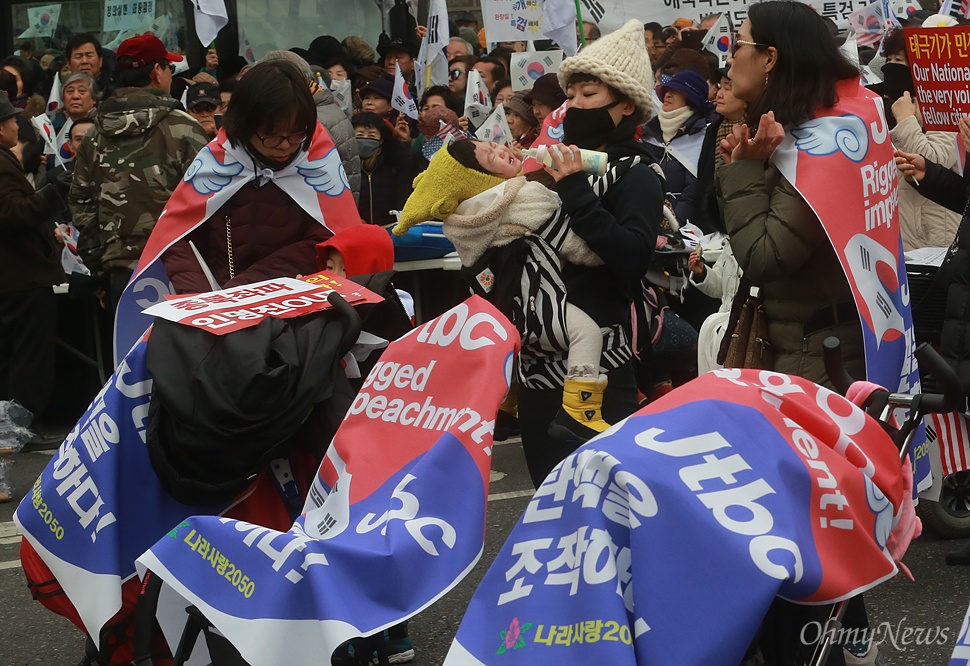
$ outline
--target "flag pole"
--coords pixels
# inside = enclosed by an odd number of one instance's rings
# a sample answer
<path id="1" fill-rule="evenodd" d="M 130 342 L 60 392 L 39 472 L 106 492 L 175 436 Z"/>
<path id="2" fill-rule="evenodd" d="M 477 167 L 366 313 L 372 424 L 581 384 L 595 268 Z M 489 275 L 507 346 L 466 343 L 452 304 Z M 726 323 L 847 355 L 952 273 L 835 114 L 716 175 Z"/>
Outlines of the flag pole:
<path id="1" fill-rule="evenodd" d="M 587 46 L 585 37 L 585 33 L 583 27 L 582 13 L 581 6 L 581 0 L 575 0 L 575 4 L 576 8 L 577 16 L 578 34 L 581 45 L 584 49 Z"/>

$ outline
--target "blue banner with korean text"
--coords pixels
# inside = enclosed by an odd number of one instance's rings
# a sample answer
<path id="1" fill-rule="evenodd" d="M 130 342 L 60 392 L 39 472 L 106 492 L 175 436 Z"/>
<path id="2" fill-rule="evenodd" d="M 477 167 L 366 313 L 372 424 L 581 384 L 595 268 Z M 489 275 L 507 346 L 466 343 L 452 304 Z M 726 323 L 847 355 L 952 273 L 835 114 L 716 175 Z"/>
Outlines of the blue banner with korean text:
<path id="1" fill-rule="evenodd" d="M 330 446 L 300 516 L 287 532 L 224 518 L 200 515 L 185 521 L 138 559 L 139 567 L 156 573 L 177 596 L 175 617 L 184 623 L 186 601 L 196 606 L 253 666 L 276 666 L 284 655 L 288 666 L 319 666 L 342 643 L 351 638 L 370 635 L 410 617 L 445 593 L 470 571 L 482 552 L 495 415 L 508 389 L 519 336 L 511 324 L 483 299 L 475 296 L 388 346 L 364 383 Z M 172 643 L 181 628 L 162 626 Z M 160 602 L 159 619 L 169 615 Z"/>
<path id="2" fill-rule="evenodd" d="M 480 664 L 693 664 L 740 663 L 775 595 L 797 602 L 821 604 L 851 597 L 894 575 L 897 569 L 886 547 L 905 496 L 897 450 L 878 424 L 842 397 L 808 381 L 764 371 L 726 370 L 706 374 L 594 438 L 561 463 L 543 482 L 473 597 L 445 662 L 446 666 L 476 666 Z"/>

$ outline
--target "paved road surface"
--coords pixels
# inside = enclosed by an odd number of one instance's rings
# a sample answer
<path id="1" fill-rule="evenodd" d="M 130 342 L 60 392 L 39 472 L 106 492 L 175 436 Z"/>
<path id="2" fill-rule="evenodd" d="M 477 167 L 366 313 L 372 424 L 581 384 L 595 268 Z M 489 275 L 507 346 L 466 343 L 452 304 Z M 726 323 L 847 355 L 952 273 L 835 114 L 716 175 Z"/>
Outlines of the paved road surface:
<path id="1" fill-rule="evenodd" d="M 943 563 L 944 553 L 964 543 L 936 541 L 924 538 L 913 544 L 906 560 L 916 578 L 915 584 L 900 576 L 867 594 L 872 625 L 879 626 L 885 665 L 890 666 L 915 666 L 947 664 L 951 649 L 970 600 L 970 568 L 946 567 Z M 30 598 L 18 561 L 19 539 L 10 521 L 16 502 L 0 505 L 0 666 L 74 666 L 82 654 L 83 638 L 68 622 L 50 613 Z M 466 579 L 440 601 L 411 621 L 411 631 L 417 654 L 414 664 L 418 666 L 436 666 L 442 663 L 471 594 L 525 507 L 531 491 L 520 448 L 516 440 L 496 446 L 488 517 L 487 543 L 482 561 Z M 33 481 L 50 459 L 50 452 L 18 453 L 9 471 L 17 501 L 29 489 Z M 902 638 L 907 628 L 938 631 L 947 630 L 946 645 L 907 645 Z"/>

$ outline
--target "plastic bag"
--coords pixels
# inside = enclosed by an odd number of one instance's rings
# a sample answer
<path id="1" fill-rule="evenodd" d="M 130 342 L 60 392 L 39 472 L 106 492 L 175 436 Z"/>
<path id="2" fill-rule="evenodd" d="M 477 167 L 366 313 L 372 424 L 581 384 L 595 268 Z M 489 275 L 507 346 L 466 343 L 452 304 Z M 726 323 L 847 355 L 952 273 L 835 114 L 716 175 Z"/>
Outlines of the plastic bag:
<path id="1" fill-rule="evenodd" d="M 29 428 L 33 419 L 33 414 L 16 401 L 0 401 L 0 454 L 18 453 L 34 436 Z"/>

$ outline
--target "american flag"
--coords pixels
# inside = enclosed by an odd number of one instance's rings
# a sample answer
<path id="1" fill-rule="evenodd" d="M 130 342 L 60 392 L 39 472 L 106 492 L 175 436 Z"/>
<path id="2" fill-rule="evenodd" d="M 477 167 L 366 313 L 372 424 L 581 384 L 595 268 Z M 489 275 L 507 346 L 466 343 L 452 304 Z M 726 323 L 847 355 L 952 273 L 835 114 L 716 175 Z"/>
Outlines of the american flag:
<path id="1" fill-rule="evenodd" d="M 936 439 L 939 443 L 943 474 L 947 475 L 970 469 L 970 430 L 967 423 L 967 417 L 959 412 L 950 412 L 943 414 L 930 414 L 930 426 L 927 430 L 927 438 L 931 445 Z"/>
<path id="2" fill-rule="evenodd" d="M 439 121 L 439 128 L 435 135 L 443 141 L 450 136 L 455 140 L 467 138 L 472 138 L 471 135 L 461 130 L 458 126 L 453 123 L 447 123 L 443 121 Z"/>

